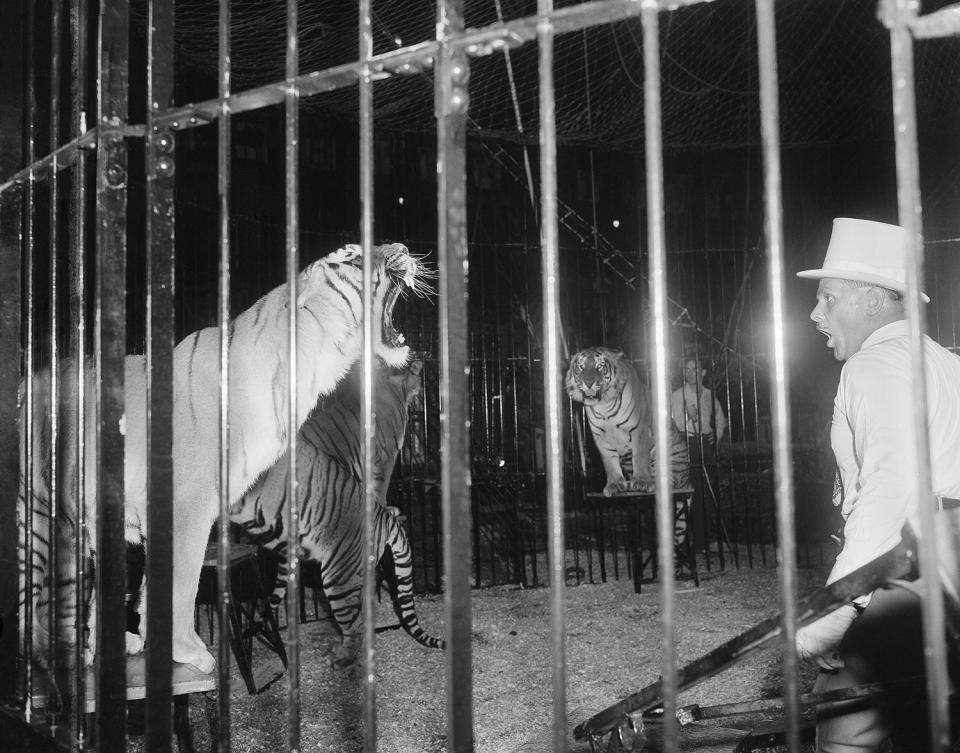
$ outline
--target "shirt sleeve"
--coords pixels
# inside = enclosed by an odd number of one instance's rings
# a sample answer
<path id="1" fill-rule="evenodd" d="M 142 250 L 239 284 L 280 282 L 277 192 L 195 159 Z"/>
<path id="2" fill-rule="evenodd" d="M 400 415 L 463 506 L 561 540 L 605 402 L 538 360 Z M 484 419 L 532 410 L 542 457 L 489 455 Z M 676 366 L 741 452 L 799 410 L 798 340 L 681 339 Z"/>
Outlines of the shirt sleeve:
<path id="1" fill-rule="evenodd" d="M 911 446 L 912 402 L 907 375 L 901 366 L 878 358 L 860 358 L 848 361 L 841 375 L 839 420 L 846 420 L 853 439 L 854 467 L 844 472 L 854 477 L 844 479 L 844 544 L 827 581 L 832 582 L 869 562 L 898 543 L 909 511 L 914 508 L 911 470 L 913 455 Z"/>

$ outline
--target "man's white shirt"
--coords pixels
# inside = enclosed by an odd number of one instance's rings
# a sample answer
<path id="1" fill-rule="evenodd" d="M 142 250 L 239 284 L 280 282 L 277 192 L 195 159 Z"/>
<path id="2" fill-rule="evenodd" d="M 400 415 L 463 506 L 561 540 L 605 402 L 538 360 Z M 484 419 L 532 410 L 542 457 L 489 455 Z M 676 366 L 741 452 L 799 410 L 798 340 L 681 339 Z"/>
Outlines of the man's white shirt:
<path id="1" fill-rule="evenodd" d="M 831 439 L 843 486 L 844 545 L 828 577 L 828 584 L 865 564 L 898 544 L 903 523 L 918 510 L 915 488 L 914 430 L 913 425 L 914 404 L 908 323 L 902 319 L 879 328 L 866 339 L 860 349 L 844 363 L 834 404 Z M 960 358 L 924 335 L 926 390 L 933 495 L 960 498 Z M 865 605 L 869 597 L 857 601 Z"/>

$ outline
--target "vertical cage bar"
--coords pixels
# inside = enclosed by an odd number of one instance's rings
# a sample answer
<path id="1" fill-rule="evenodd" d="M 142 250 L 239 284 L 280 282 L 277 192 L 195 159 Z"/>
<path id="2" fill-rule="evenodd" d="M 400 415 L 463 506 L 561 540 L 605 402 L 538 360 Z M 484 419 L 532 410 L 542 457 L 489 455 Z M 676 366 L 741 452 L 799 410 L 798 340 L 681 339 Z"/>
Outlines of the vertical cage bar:
<path id="1" fill-rule="evenodd" d="M 551 625 L 552 687 L 553 692 L 552 749 L 559 753 L 566 750 L 566 691 L 564 594 L 566 584 L 564 569 L 565 552 L 563 530 L 564 499 L 563 494 L 563 447 L 560 381 L 563 366 L 560 359 L 559 260 L 557 205 L 557 157 L 554 73 L 554 28 L 548 17 L 553 10 L 553 0 L 538 0 L 539 97 L 541 197 L 542 289 L 543 307 L 546 468 Z"/>
<path id="2" fill-rule="evenodd" d="M 299 215 L 298 192 L 299 91 L 295 81 L 298 69 L 298 0 L 287 0 L 286 52 L 285 139 L 286 256 L 288 285 L 290 293 L 289 320 L 289 370 L 288 381 L 289 407 L 288 422 L 289 454 L 287 538 L 288 575 L 287 586 L 287 693 L 288 713 L 287 740 L 289 753 L 297 753 L 300 747 L 299 589 L 300 585 L 299 540 L 300 501 L 298 497 L 296 470 L 297 438 L 297 307 L 294 303 L 297 295 Z"/>
<path id="3" fill-rule="evenodd" d="M 441 494 L 446 585 L 444 600 L 447 635 L 446 665 L 448 750 L 454 753 L 470 753 L 473 748 L 472 675 L 470 561 L 470 534 L 471 508 L 469 440 L 470 435 L 468 337 L 468 260 L 466 203 L 466 118 L 469 106 L 469 58 L 450 47 L 447 41 L 464 30 L 463 0 L 437 0 L 437 33 L 439 44 L 435 86 L 437 127 L 438 227 L 441 381 Z"/>
<path id="4" fill-rule="evenodd" d="M 785 336 L 784 289 L 784 270 L 779 133 L 779 114 L 775 20 L 773 3 L 757 0 L 756 4 L 762 140 L 763 146 L 765 219 L 771 304 L 773 357 L 771 366 L 772 400 L 774 427 L 774 467 L 776 483 L 776 502 L 782 627 L 784 699 L 787 713 L 786 742 L 790 753 L 799 751 L 800 740 L 799 693 L 797 669 L 798 660 L 795 649 L 797 568 L 794 523 L 794 497 L 789 390 Z"/>
<path id="5" fill-rule="evenodd" d="M 126 746 L 125 604 L 122 597 L 126 589 L 126 552 L 124 534 L 124 439 L 120 430 L 124 407 L 124 386 L 126 259 L 127 153 L 122 129 L 127 119 L 128 79 L 129 8 L 125 0 L 103 0 L 100 10 L 99 33 L 97 189 L 97 245 L 95 281 L 95 355 L 99 380 L 98 430 L 99 444 L 98 462 L 97 579 L 96 655 L 97 683 L 97 749 L 106 753 L 120 753 Z"/>
<path id="6" fill-rule="evenodd" d="M 23 268 L 17 221 L 20 202 L 19 191 L 13 190 L 0 194 L 0 258 L 4 259 L 0 267 L 0 353 L 21 353 L 21 287 Z M 0 512 L 5 520 L 17 520 L 19 453 L 24 450 L 19 446 L 17 400 L 0 400 Z M 17 588 L 7 588 L 7 599 L 0 606 L 4 621 L 0 657 L 0 698 L 12 698 L 16 692 L 18 640 L 22 632 L 16 618 L 17 608 Z M 0 540 L 0 561 L 4 583 L 16 584 L 18 577 L 17 536 L 7 535 Z M 20 376 L 20 358 L 0 358 L 0 392 L 5 395 L 16 395 Z"/>
<path id="7" fill-rule="evenodd" d="M 678 748 L 678 729 L 676 720 L 677 662 L 675 639 L 674 503 L 672 495 L 669 462 L 669 405 L 667 359 L 668 352 L 666 270 L 662 136 L 658 2 L 644 0 L 641 18 L 643 30 L 645 139 L 648 237 L 650 265 L 649 286 L 653 315 L 654 348 L 652 353 L 654 406 L 656 418 L 656 506 L 662 630 L 662 677 L 664 720 L 664 751 L 674 753 Z"/>
<path id="8" fill-rule="evenodd" d="M 33 233 L 36 178 L 33 165 L 36 157 L 35 131 L 36 127 L 36 83 L 35 60 L 36 10 L 33 3 L 27 3 L 25 44 L 24 117 L 24 157 L 29 169 L 22 200 L 23 221 L 21 226 L 20 253 L 24 254 L 26 305 L 24 313 L 26 320 L 24 369 L 25 385 L 24 394 L 25 418 L 23 435 L 24 513 L 23 545 L 24 589 L 25 597 L 21 622 L 24 653 L 23 675 L 26 719 L 30 721 L 33 715 L 33 644 L 34 624 L 33 593 L 35 588 L 33 567 L 34 549 L 34 510 L 33 465 L 40 460 L 34 457 L 33 427 L 34 401 L 34 326 L 35 306 L 34 283 L 34 242 Z"/>
<path id="9" fill-rule="evenodd" d="M 218 302 L 220 381 L 219 426 L 219 513 L 217 558 L 218 664 L 218 716 L 219 722 L 217 750 L 226 753 L 230 750 L 231 738 L 230 692 L 229 671 L 231 662 L 227 627 L 230 623 L 231 599 L 229 516 L 230 496 L 229 349 L 230 293 L 231 287 L 230 190 L 231 121 L 229 99 L 231 92 L 231 8 L 229 0 L 220 0 L 218 8 L 219 18 L 218 45 L 218 89 L 219 105 L 217 161 L 218 241 L 219 257 Z"/>
<path id="10" fill-rule="evenodd" d="M 62 534 L 59 509 L 60 469 L 58 453 L 58 439 L 60 427 L 59 382 L 60 351 L 57 334 L 59 289 L 58 264 L 59 231 L 58 212 L 60 185 L 59 160 L 55 153 L 58 145 L 60 122 L 60 76 L 62 29 L 62 1 L 53 0 L 50 11 L 49 112 L 49 151 L 54 154 L 48 178 L 49 184 L 48 230 L 49 272 L 48 290 L 49 300 L 49 341 L 50 361 L 49 387 L 50 432 L 48 447 L 50 462 L 49 500 L 48 567 L 51 585 L 47 619 L 48 642 L 45 648 L 49 661 L 47 695 L 50 724 L 57 724 L 60 710 L 54 701 L 59 664 L 56 639 L 59 608 L 59 594 L 56 585 L 61 578 L 59 550 Z"/>
<path id="11" fill-rule="evenodd" d="M 88 546 L 86 495 L 86 403 L 89 397 L 85 375 L 87 324 L 86 300 L 87 292 L 86 268 L 87 252 L 86 236 L 87 226 L 87 178 L 88 152 L 80 150 L 76 157 L 70 201 L 70 215 L 72 226 L 70 254 L 71 295 L 70 306 L 70 320 L 76 324 L 71 330 L 70 351 L 76 362 L 75 381 L 69 388 L 76 391 L 76 414 L 71 419 L 76 425 L 75 447 L 69 449 L 76 459 L 76 537 L 75 565 L 76 571 L 74 632 L 77 637 L 73 661 L 77 669 L 74 696 L 76 700 L 70 722 L 70 736 L 79 751 L 86 749 L 86 731 L 83 718 L 87 689 L 84 672 L 79 670 L 84 664 L 84 642 L 81 638 L 87 618 L 87 586 L 88 570 L 86 553 Z M 71 0 L 71 111 L 70 138 L 76 140 L 86 129 L 88 13 L 87 0 Z"/>
<path id="12" fill-rule="evenodd" d="M 944 626 L 944 609 L 939 572 L 932 489 L 923 342 L 926 325 L 925 311 L 920 296 L 920 282 L 923 278 L 922 211 L 920 193 L 916 114 L 913 42 L 908 23 L 916 17 L 917 4 L 908 0 L 886 0 L 881 10 L 890 29 L 893 107 L 897 176 L 897 195 L 899 219 L 910 240 L 906 273 L 906 308 L 910 337 L 911 376 L 914 399 L 913 445 L 915 449 L 915 489 L 919 515 L 921 545 L 919 549 L 920 569 L 923 585 L 923 603 L 922 616 L 926 665 L 926 687 L 929 713 L 931 753 L 949 750 L 950 740 L 949 701 L 950 693 Z"/>
<path id="13" fill-rule="evenodd" d="M 372 265 L 374 222 L 373 145 L 373 84 L 369 61 L 373 53 L 373 36 L 370 0 L 361 0 L 359 7 L 359 59 L 361 66 L 359 81 L 359 130 L 361 237 L 364 260 L 362 283 L 363 312 L 362 329 L 362 385 L 361 418 L 363 429 L 363 472 L 364 502 L 362 596 L 363 624 L 363 663 L 364 671 L 363 692 L 364 748 L 367 753 L 377 753 L 377 736 L 375 626 L 376 557 L 373 526 L 374 506 L 379 504 L 376 495 L 376 481 L 373 473 L 375 432 L 373 412 L 373 324 Z"/>
<path id="14" fill-rule="evenodd" d="M 146 616 L 149 641 L 146 645 L 146 746 L 151 752 L 164 753 L 171 748 L 170 720 L 171 703 L 173 564 L 173 389 L 175 220 L 174 201 L 174 136 L 170 130 L 156 124 L 155 118 L 173 103 L 173 43 L 174 9 L 172 0 L 151 0 L 148 11 L 148 53 L 145 167 L 147 186 L 146 226 L 147 274 L 146 374 L 148 451 L 147 475 L 148 506 L 146 580 L 149 597 Z"/>
<path id="15" fill-rule="evenodd" d="M 24 271 L 19 238 L 21 185 L 0 192 L 0 292 L 0 353 L 12 354 L 0 361 L 0 395 L 17 396 L 22 364 L 22 276 Z M 0 538 L 0 590 L 4 594 L 0 602 L 0 617 L 5 625 L 0 634 L 0 698 L 15 703 L 19 688 L 20 641 L 23 634 L 20 622 L 22 614 L 18 604 L 20 583 L 18 551 L 20 532 L 16 531 Z M 11 399 L 0 403 L 0 519 L 16 522 L 18 513 L 20 447 L 18 432 L 19 400 Z M 16 12 L 5 15 L 0 31 L 3 73 L 9 83 L 8 93 L 15 101 L 23 92 L 24 6 L 20 5 Z M 23 140 L 15 138 L 8 143 L 4 161 L 0 168 L 12 172 L 22 167 Z"/>

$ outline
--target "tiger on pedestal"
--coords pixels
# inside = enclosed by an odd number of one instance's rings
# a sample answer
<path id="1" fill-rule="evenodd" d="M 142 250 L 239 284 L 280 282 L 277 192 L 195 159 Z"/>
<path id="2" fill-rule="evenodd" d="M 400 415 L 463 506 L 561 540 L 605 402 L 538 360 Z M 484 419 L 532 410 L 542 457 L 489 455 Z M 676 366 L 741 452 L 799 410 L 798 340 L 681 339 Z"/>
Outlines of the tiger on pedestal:
<path id="1" fill-rule="evenodd" d="M 229 493 L 232 501 L 239 499 L 288 447 L 288 347 L 289 305 L 297 305 L 297 426 L 301 426 L 321 395 L 330 393 L 360 355 L 362 342 L 363 253 L 359 245 L 347 245 L 310 264 L 299 274 L 295 298 L 285 284 L 273 289 L 229 324 Z M 173 361 L 173 659 L 210 673 L 216 662 L 194 629 L 194 605 L 209 532 L 218 514 L 220 329 L 211 326 L 187 336 L 175 347 Z M 33 558 L 29 565 L 33 570 L 34 638 L 35 656 L 46 650 L 42 626 L 54 569 L 47 560 L 50 537 L 50 469 L 42 441 L 50 434 L 50 393 L 42 388 L 36 392 L 33 407 Z M 381 324 L 374 351 L 388 365 L 403 366 L 410 350 L 392 326 L 391 313 L 401 291 L 425 292 L 430 272 L 401 243 L 376 246 L 372 255 L 373 321 Z M 130 545 L 141 544 L 145 535 L 147 470 L 146 399 L 146 357 L 126 357 L 124 395 L 126 537 Z M 76 391 L 67 385 L 60 390 L 58 528 L 73 529 L 76 542 L 77 459 L 76 454 Z M 59 546 L 56 593 L 61 607 L 57 638 L 77 645 L 72 579 L 75 552 Z M 86 407 L 85 502 L 90 531 L 96 528 L 96 402 L 89 400 Z M 21 475 L 18 522 L 24 531 L 25 495 L 23 430 L 26 406 L 21 409 Z M 59 373 L 64 385 L 76 384 L 76 361 L 63 360 Z M 84 366 L 87 394 L 95 395 L 96 382 L 91 363 Z M 87 662 L 92 662 L 95 639 L 92 622 L 88 625 Z M 50 383 L 49 371 L 37 374 L 36 384 Z M 27 599 L 21 574 L 21 603 Z M 58 531 L 58 541 L 72 540 Z M 28 565 L 21 554 L 21 573 Z M 142 635 L 147 621 L 140 619 Z"/>
<path id="2" fill-rule="evenodd" d="M 565 378 L 565 388 L 572 399 L 583 404 L 594 442 L 599 452 L 606 474 L 603 494 L 608 497 L 618 492 L 632 491 L 655 492 L 654 468 L 655 464 L 654 429 L 650 391 L 621 351 L 600 346 L 583 349 L 572 356 Z M 690 459 L 685 440 L 671 420 L 667 423 L 670 436 L 670 464 L 672 485 L 674 489 L 690 487 Z"/>

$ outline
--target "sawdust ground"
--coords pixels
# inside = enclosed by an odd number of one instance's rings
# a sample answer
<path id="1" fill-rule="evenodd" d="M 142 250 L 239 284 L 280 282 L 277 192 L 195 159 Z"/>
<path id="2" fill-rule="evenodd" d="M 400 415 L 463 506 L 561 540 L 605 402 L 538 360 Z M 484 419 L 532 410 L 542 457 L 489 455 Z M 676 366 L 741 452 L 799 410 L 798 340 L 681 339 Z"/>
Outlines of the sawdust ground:
<path id="1" fill-rule="evenodd" d="M 476 753 L 549 750 L 552 703 L 549 590 L 496 587 L 473 591 L 473 724 Z M 636 595 L 631 580 L 566 587 L 566 698 L 570 728 L 657 679 L 660 673 L 662 628 L 658 589 L 652 584 Z M 376 643 L 377 749 L 379 753 L 430 753 L 446 751 L 445 665 L 443 652 L 421 648 L 399 629 L 378 633 Z M 680 667 L 768 617 L 779 609 L 779 586 L 776 570 L 770 566 L 710 573 L 694 588 L 692 582 L 679 581 L 676 599 L 676 647 Z M 361 671 L 331 669 L 322 655 L 331 635 L 324 621 L 311 621 L 301 625 L 300 662 L 301 750 L 328 753 L 363 751 L 363 687 Z M 249 695 L 233 668 L 230 724 L 231 749 L 240 753 L 260 753 L 287 750 L 288 684 L 286 675 L 278 675 L 278 660 L 266 649 L 257 645 L 254 656 L 260 683 L 278 677 L 257 695 Z M 779 696 L 781 692 L 780 648 L 773 644 L 680 695 L 678 704 L 716 704 Z M 417 598 L 417 610 L 423 627 L 434 634 L 443 633 L 443 600 L 438 596 Z M 202 703 L 192 702 L 197 750 L 208 750 L 209 741 Z M 823 568 L 801 567 L 798 589 L 801 595 L 823 583 Z M 589 749 L 570 735 L 569 744 L 572 753 Z M 812 673 L 801 672 L 801 691 L 808 688 Z"/>

